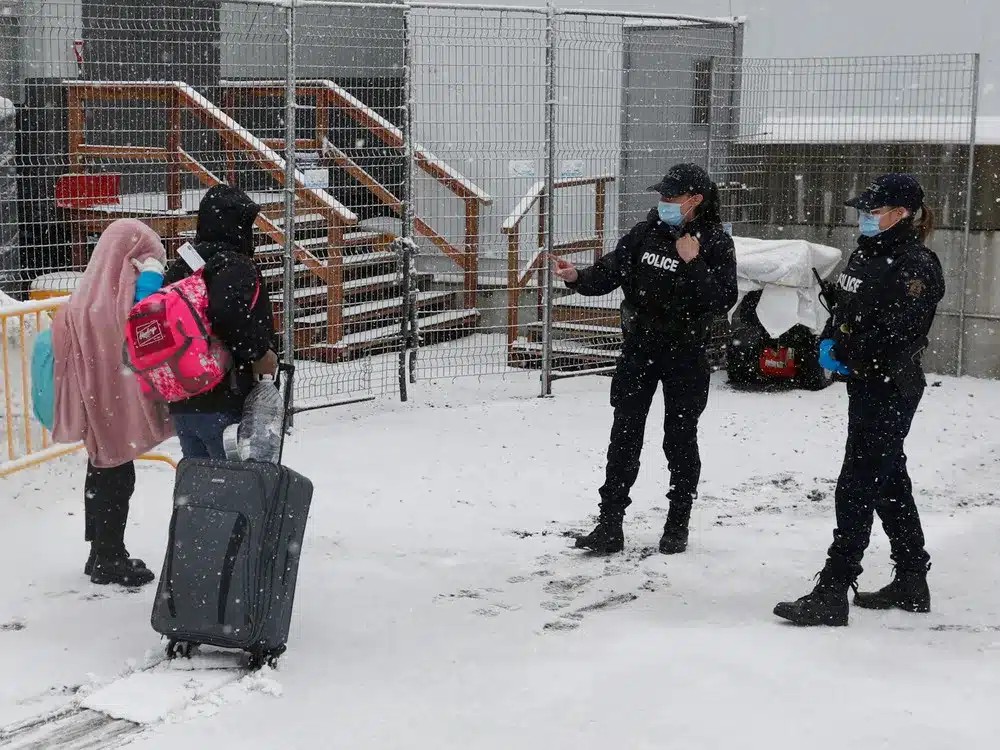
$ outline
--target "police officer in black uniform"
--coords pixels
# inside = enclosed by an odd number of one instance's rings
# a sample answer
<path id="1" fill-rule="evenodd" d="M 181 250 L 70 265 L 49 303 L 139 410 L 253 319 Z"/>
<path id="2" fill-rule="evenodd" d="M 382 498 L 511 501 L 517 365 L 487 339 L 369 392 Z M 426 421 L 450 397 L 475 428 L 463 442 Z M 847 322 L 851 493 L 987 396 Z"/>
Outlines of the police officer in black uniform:
<path id="1" fill-rule="evenodd" d="M 890 584 L 876 592 L 855 594 L 854 604 L 864 608 L 930 612 L 930 596 L 926 580 L 929 559 L 906 465 L 904 443 L 926 384 L 920 361 L 938 305 L 946 289 L 938 256 L 924 245 L 933 228 L 932 214 L 924 204 L 924 192 L 912 175 L 890 174 L 878 178 L 867 190 L 845 204 L 860 211 L 861 238 L 836 286 L 825 294 L 833 312 L 822 337 L 820 361 L 826 368 L 846 375 L 849 400 L 848 435 L 844 460 L 835 496 L 837 526 L 825 565 L 812 592 L 796 601 L 777 604 L 774 614 L 799 625 L 848 625 L 848 592 L 862 570 L 860 562 L 869 543 L 874 516 L 877 512 L 890 542 L 896 572 Z"/>
<path id="2" fill-rule="evenodd" d="M 658 383 L 663 385 L 665 408 L 663 448 L 670 472 L 669 509 L 659 551 L 671 555 L 686 550 L 689 520 L 701 472 L 697 435 L 698 421 L 707 404 L 710 376 L 706 347 L 711 319 L 730 310 L 738 300 L 734 244 L 721 225 L 718 188 L 703 169 L 693 164 L 678 164 L 650 191 L 660 193 L 660 205 L 618 242 L 615 251 L 588 268 L 578 271 L 569 261 L 555 259 L 555 273 L 571 289 L 588 296 L 606 295 L 621 286 L 625 294 L 621 309 L 623 348 L 610 389 L 614 418 L 607 458 L 606 480 L 599 492 L 601 497 L 599 523 L 592 533 L 577 539 L 576 546 L 602 555 L 619 552 L 625 547 L 622 526 L 631 488 L 637 478 L 647 416 Z"/>

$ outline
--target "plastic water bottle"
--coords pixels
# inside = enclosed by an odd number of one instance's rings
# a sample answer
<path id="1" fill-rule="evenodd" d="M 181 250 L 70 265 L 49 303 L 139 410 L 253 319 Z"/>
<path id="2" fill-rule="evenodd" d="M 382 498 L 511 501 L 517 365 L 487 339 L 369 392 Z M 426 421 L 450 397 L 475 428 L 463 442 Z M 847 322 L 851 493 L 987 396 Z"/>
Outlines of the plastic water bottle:
<path id="1" fill-rule="evenodd" d="M 283 422 L 283 403 L 272 376 L 264 375 L 254 387 L 246 399 L 242 416 L 237 432 L 237 442 L 239 458 L 244 461 L 251 460 L 262 462 L 278 463 Z"/>

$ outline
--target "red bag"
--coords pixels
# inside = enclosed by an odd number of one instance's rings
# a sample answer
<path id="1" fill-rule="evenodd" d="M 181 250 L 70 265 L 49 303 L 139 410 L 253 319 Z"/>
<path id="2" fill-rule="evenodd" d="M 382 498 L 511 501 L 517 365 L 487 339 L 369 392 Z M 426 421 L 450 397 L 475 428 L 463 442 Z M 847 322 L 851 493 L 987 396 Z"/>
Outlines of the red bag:
<path id="1" fill-rule="evenodd" d="M 794 349 L 785 347 L 772 348 L 768 347 L 763 350 L 760 360 L 760 369 L 764 375 L 790 378 L 796 376 L 797 368 Z"/>

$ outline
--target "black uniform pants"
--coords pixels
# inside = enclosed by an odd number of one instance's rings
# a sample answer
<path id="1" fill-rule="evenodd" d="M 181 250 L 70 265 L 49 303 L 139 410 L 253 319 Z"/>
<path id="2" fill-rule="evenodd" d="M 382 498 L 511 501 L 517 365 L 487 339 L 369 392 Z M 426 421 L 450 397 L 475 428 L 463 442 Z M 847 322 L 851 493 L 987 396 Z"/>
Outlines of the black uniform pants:
<path id="1" fill-rule="evenodd" d="M 707 404 L 710 379 L 710 369 L 702 347 L 680 353 L 667 350 L 647 351 L 629 344 L 627 339 L 611 385 L 611 404 L 614 409 L 614 419 L 607 456 L 606 480 L 600 491 L 602 507 L 623 510 L 631 503 L 629 493 L 638 476 L 647 416 L 658 384 L 662 384 L 665 409 L 663 449 L 670 474 L 670 485 L 667 495 L 670 501 L 669 521 L 687 526 L 700 477 L 701 463 L 697 439 L 698 421 Z"/>
<path id="2" fill-rule="evenodd" d="M 103 557 L 115 557 L 128 555 L 123 541 L 128 516 L 130 499 L 134 491 L 135 481 L 135 467 L 132 461 L 113 468 L 98 468 L 88 461 L 85 485 L 85 539 L 91 542 L 93 552 Z"/>
<path id="3" fill-rule="evenodd" d="M 930 559 L 924 548 L 925 541 L 906 466 L 904 443 L 923 392 L 923 388 L 904 396 L 893 382 L 850 380 L 847 385 L 849 400 L 848 433 L 844 461 L 838 482 L 835 501 L 837 526 L 829 553 L 832 561 L 843 565 L 855 575 L 861 572 L 861 561 L 868 545 L 875 514 L 879 516 L 891 546 L 892 559 L 898 567 L 905 569 L 924 569 Z"/>

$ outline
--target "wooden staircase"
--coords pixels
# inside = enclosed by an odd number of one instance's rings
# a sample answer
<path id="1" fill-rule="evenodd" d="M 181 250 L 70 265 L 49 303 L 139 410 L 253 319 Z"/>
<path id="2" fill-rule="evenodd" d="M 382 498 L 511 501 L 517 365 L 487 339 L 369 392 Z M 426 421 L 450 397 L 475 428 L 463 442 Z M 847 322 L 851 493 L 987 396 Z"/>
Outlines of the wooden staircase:
<path id="1" fill-rule="evenodd" d="M 315 132 L 296 141 L 296 152 L 312 164 L 345 172 L 396 218 L 371 220 L 345 230 L 342 244 L 328 260 L 329 266 L 339 265 L 343 297 L 342 336 L 333 338 L 322 332 L 326 319 L 319 294 L 308 291 L 319 284 L 296 277 L 295 348 L 307 357 L 329 362 L 398 348 L 404 299 L 401 260 L 390 248 L 401 233 L 403 202 L 328 138 L 333 110 L 344 113 L 371 133 L 384 146 L 403 154 L 404 140 L 400 129 L 331 80 L 318 79 L 297 82 L 296 99 L 314 111 Z M 429 291 L 432 274 L 410 273 L 415 289 L 416 323 L 423 345 L 474 333 L 481 319 L 477 307 L 478 285 L 478 256 L 481 207 L 490 204 L 493 198 L 418 144 L 414 144 L 414 164 L 464 203 L 465 229 L 461 244 L 445 238 L 424 217 L 414 217 L 414 232 L 430 241 L 464 272 L 461 292 Z M 222 81 L 224 106 L 231 111 L 268 99 L 283 103 L 285 95 L 284 81 Z M 311 229 L 297 222 L 295 238 L 309 237 Z M 265 144 L 280 151 L 285 147 L 284 139 L 266 139 Z M 322 235 L 315 238 L 317 251 L 323 253 Z M 280 279 L 280 254 L 273 274 Z"/>
<path id="2" fill-rule="evenodd" d="M 511 367 L 541 368 L 543 351 L 542 280 L 545 268 L 546 222 L 551 203 L 543 182 L 538 182 L 525 196 L 503 224 L 503 231 L 508 237 L 508 362 Z M 613 365 L 621 347 L 620 313 L 621 291 L 597 299 L 570 293 L 559 281 L 554 285 L 552 362 L 553 370 L 571 372 L 604 368 Z M 568 257 L 584 265 L 596 262 L 604 253 L 607 185 L 615 180 L 608 174 L 554 181 L 555 190 L 594 186 L 594 232 L 589 235 L 552 244 L 555 256 Z M 521 253 L 522 228 L 530 211 L 538 205 L 537 233 L 532 232 L 533 245 L 525 258 Z M 525 309 L 521 299 L 532 284 L 537 291 L 535 310 Z"/>
<path id="3" fill-rule="evenodd" d="M 398 350 L 404 306 L 402 259 L 392 246 L 399 230 L 363 224 L 346 230 L 337 254 L 342 276 L 342 335 L 335 341 L 329 340 L 330 300 L 327 284 L 301 263 L 294 264 L 293 298 L 294 302 L 294 344 L 297 357 L 331 363 Z M 475 330 L 481 316 L 477 309 L 463 309 L 461 292 L 428 292 L 433 274 L 411 272 L 410 279 L 416 290 L 414 304 L 422 344 L 434 343 L 465 335 Z M 256 257 L 275 311 L 275 324 L 278 330 L 284 330 L 284 247 L 276 243 L 258 245 Z M 296 219 L 295 238 L 322 260 L 331 261 L 325 227 L 305 214 Z M 284 205 L 276 203 L 263 209 L 268 212 L 283 213 Z M 283 219 L 275 219 L 283 227 Z"/>
<path id="4" fill-rule="evenodd" d="M 166 162 L 166 206 L 89 205 L 71 211 L 75 265 L 86 265 L 87 234 L 97 234 L 118 218 L 133 217 L 150 224 L 172 250 L 194 235 L 197 203 L 183 187 L 182 173 L 194 175 L 204 189 L 223 182 L 182 147 L 182 113 L 188 112 L 222 137 L 229 183 L 239 184 L 239 160 L 246 161 L 283 187 L 285 182 L 284 141 L 258 139 L 228 113 L 182 82 L 135 83 L 67 81 L 70 125 L 70 164 L 81 174 L 92 161 Z M 293 313 L 296 357 L 334 362 L 398 349 L 405 306 L 402 259 L 393 246 L 401 231 L 398 219 L 379 219 L 363 222 L 324 189 L 310 186 L 301 172 L 295 174 Z M 459 248 L 440 235 L 422 218 L 415 219 L 415 230 L 438 246 L 463 269 L 465 283 L 460 291 L 429 291 L 430 274 L 410 273 L 417 326 L 423 344 L 466 335 L 477 328 L 480 317 L 477 307 L 479 211 L 491 198 L 427 152 L 418 148 L 415 161 L 465 202 L 467 215 L 465 240 Z M 91 102 L 149 101 L 168 105 L 169 117 L 166 148 L 110 146 L 88 142 L 85 131 L 85 106 Z M 284 195 L 280 188 L 267 194 L 256 223 L 260 234 L 256 255 L 275 309 L 276 325 L 282 331 L 285 317 L 283 288 L 285 244 Z M 401 201 L 329 143 L 329 111 L 318 116 L 316 137 L 299 142 L 296 149 L 331 167 L 346 171 L 398 215 L 403 211 Z M 394 148 L 402 148 L 402 135 L 390 123 L 330 81 L 304 83 L 302 95 L 314 95 L 318 109 L 340 107 Z M 270 83 L 225 83 L 224 101 L 232 107 L 243 97 L 268 96 L 274 91 Z"/>
<path id="5" fill-rule="evenodd" d="M 552 366 L 555 371 L 575 372 L 582 370 L 602 370 L 613 366 L 621 351 L 622 339 L 619 308 L 624 294 L 618 290 L 603 297 L 585 297 L 579 294 L 566 294 L 553 301 L 552 348 Z M 542 360 L 543 323 L 535 322 L 526 326 L 526 335 L 512 347 L 513 356 L 520 358 L 522 366 L 539 367 Z"/>

